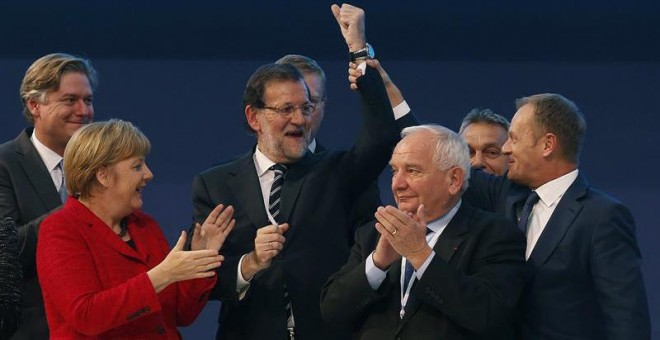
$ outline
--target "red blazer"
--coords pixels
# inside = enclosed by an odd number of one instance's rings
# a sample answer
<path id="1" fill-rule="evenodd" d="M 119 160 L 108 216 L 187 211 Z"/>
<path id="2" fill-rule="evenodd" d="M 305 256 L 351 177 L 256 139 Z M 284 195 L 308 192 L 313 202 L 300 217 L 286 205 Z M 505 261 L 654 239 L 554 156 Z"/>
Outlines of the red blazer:
<path id="1" fill-rule="evenodd" d="M 172 284 L 157 295 L 146 273 L 165 258 L 170 248 L 155 220 L 138 210 L 128 216 L 128 230 L 136 246 L 136 251 L 123 241 L 101 220 L 77 200 L 70 197 L 62 209 L 50 215 L 40 226 L 37 249 L 37 267 L 39 280 L 42 288 L 51 339 L 96 338 L 129 338 L 142 339 L 162 337 L 176 339 L 181 338 L 176 327 L 190 325 L 205 305 L 216 278 L 191 280 Z"/>

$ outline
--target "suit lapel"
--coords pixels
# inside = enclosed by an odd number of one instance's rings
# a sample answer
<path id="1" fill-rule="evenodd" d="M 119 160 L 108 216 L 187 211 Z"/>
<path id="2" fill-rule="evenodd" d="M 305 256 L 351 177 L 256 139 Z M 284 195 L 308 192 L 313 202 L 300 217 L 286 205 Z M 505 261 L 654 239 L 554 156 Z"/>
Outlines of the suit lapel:
<path id="1" fill-rule="evenodd" d="M 514 222 L 517 226 L 518 222 L 518 210 L 522 210 L 522 206 L 529 195 L 531 191 L 529 189 L 521 190 L 513 190 L 513 186 L 510 190 L 510 194 L 506 196 L 506 204 L 505 217 Z"/>
<path id="2" fill-rule="evenodd" d="M 230 178 L 226 181 L 232 191 L 238 202 L 237 206 L 245 210 L 249 219 L 255 227 L 257 229 L 269 224 L 264 204 L 259 180 L 252 157 L 252 152 L 241 159 L 236 165 L 234 169 L 230 170 Z"/>
<path id="3" fill-rule="evenodd" d="M 580 212 L 582 208 L 582 204 L 577 200 L 585 195 L 588 187 L 588 183 L 584 177 L 579 176 L 575 181 L 563 195 L 538 240 L 532 252 L 528 261 L 533 264 L 540 265 L 545 262 L 559 243 L 571 226 L 573 221 Z"/>
<path id="4" fill-rule="evenodd" d="M 35 192 L 41 193 L 38 196 L 42 203 L 49 211 L 61 205 L 61 199 L 53 183 L 50 173 L 30 139 L 31 131 L 32 130 L 28 129 L 15 139 L 16 143 L 16 152 L 20 155 L 19 160 L 20 164 Z"/>
<path id="5" fill-rule="evenodd" d="M 469 232 L 469 221 L 471 214 L 468 212 L 471 208 L 463 201 L 458 211 L 449 223 L 438 239 L 433 249 L 437 256 L 447 263 L 450 263 L 454 256 L 460 248 L 465 239 L 464 235 Z M 412 287 L 410 297 L 406 307 L 406 313 L 401 321 L 397 333 L 405 324 L 417 311 L 421 305 L 421 301 L 413 298 L 412 290 L 416 289 L 417 280 L 415 280 Z M 401 265 L 399 265 L 399 276 L 401 272 Z M 400 295 L 401 286 L 399 283 L 399 293 Z"/>
<path id="6" fill-rule="evenodd" d="M 281 211 L 284 221 L 289 221 L 291 218 L 291 214 L 298 198 L 302 187 L 307 177 L 308 173 L 314 164 L 316 159 L 311 152 L 306 152 L 305 156 L 299 162 L 292 165 L 287 173 L 282 189 L 282 196 Z"/>

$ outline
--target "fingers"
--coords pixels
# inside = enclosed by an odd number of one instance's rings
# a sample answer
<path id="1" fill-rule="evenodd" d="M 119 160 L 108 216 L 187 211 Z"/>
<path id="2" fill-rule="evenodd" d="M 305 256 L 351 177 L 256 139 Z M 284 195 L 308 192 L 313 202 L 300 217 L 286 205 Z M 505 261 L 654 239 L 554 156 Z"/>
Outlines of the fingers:
<path id="1" fill-rule="evenodd" d="M 425 222 L 427 221 L 426 217 L 426 213 L 425 209 L 424 204 L 420 204 L 415 215 L 414 216 L 414 220 L 418 223 L 422 225 L 426 226 L 427 223 Z"/>
<path id="2" fill-rule="evenodd" d="M 391 244 L 395 241 L 394 238 L 394 237 L 391 232 L 387 229 L 380 223 L 376 222 L 375 226 L 377 230 L 381 235 L 382 238 L 384 238 Z"/>
<path id="3" fill-rule="evenodd" d="M 222 211 L 224 207 L 222 204 L 219 204 L 211 211 L 204 222 L 205 223 L 211 223 L 211 224 L 215 223 L 215 222 Z"/>
<path id="4" fill-rule="evenodd" d="M 340 15 L 341 9 L 337 4 L 333 4 L 331 7 L 331 10 L 336 20 L 340 27 L 343 27 Z"/>
<path id="5" fill-rule="evenodd" d="M 182 251 L 183 251 L 187 236 L 186 232 L 184 231 L 182 231 L 182 232 L 173 249 L 173 250 Z"/>

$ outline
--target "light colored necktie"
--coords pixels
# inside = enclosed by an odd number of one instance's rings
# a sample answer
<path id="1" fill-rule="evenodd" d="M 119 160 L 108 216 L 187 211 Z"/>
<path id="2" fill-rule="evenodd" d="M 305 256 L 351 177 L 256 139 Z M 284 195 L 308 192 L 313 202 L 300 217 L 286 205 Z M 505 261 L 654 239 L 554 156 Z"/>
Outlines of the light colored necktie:
<path id="1" fill-rule="evenodd" d="M 60 186 L 58 190 L 61 200 L 64 204 L 68 195 L 66 187 L 66 183 L 64 173 L 63 164 L 63 160 L 62 160 L 58 163 L 57 167 L 60 171 L 61 175 L 61 181 Z"/>

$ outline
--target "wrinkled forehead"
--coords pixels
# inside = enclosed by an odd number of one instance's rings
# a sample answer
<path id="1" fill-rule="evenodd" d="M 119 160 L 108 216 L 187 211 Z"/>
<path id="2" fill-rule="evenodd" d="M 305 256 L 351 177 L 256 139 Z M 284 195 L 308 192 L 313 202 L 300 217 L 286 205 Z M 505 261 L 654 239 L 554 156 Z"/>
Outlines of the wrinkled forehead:
<path id="1" fill-rule="evenodd" d="M 302 98 L 305 102 L 309 97 L 309 91 L 304 81 L 302 79 L 298 80 L 271 80 L 265 84 L 263 101 L 272 100 L 277 100 L 277 101 Z"/>

